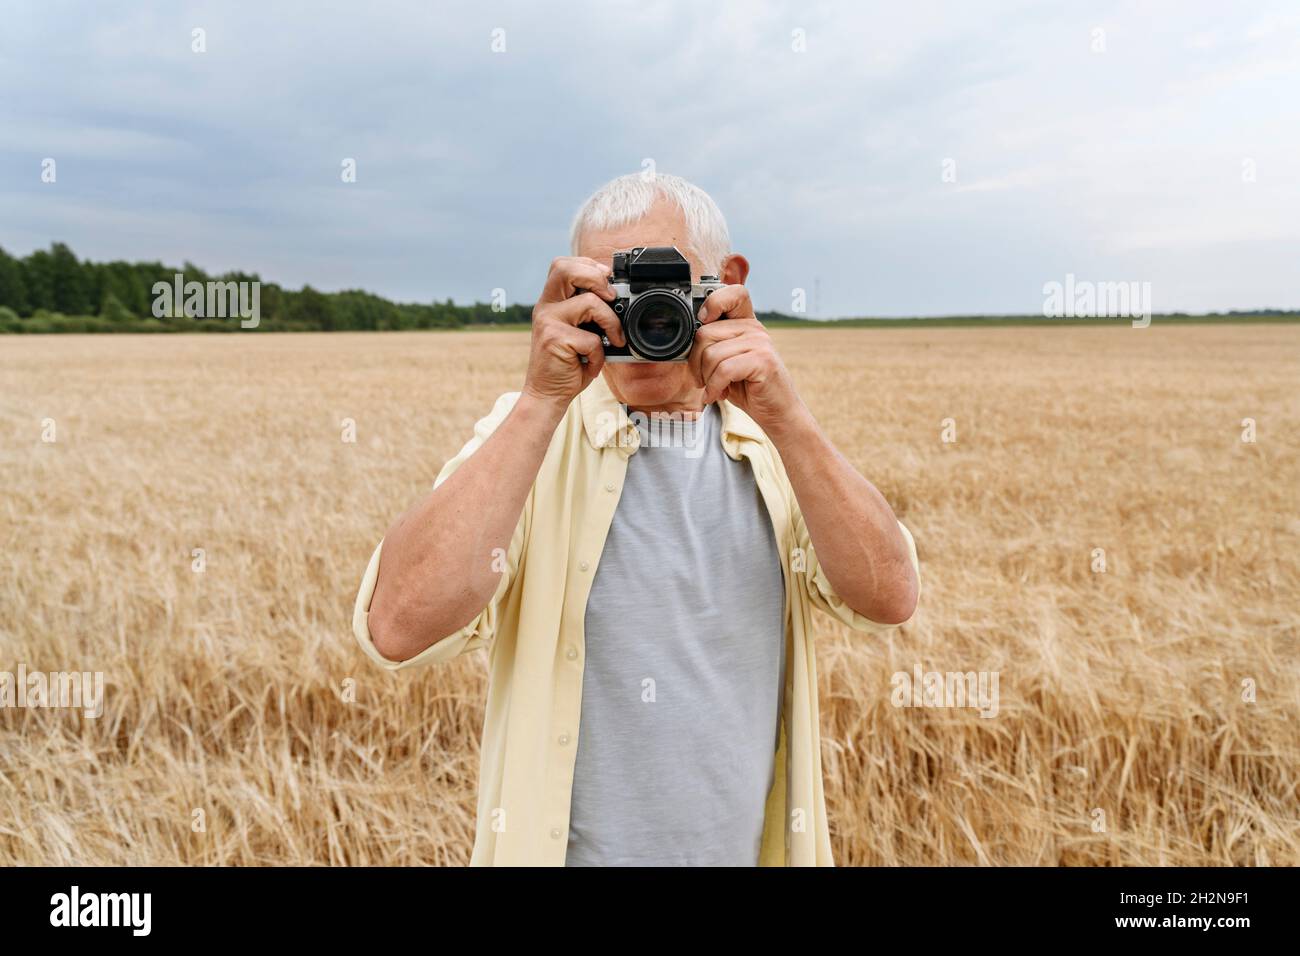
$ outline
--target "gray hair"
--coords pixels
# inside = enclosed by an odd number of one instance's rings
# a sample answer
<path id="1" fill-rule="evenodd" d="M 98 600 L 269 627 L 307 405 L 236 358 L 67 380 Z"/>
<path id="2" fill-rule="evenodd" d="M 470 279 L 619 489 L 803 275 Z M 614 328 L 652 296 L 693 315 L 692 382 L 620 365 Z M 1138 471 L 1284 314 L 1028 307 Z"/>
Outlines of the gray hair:
<path id="1" fill-rule="evenodd" d="M 720 271 L 723 259 L 731 252 L 729 233 L 725 218 L 714 200 L 704 191 L 681 177 L 657 173 L 633 173 L 616 178 L 602 186 L 583 203 L 573 221 L 571 229 L 571 252 L 577 256 L 583 232 L 588 229 L 608 229 L 629 225 L 644 217 L 658 199 L 666 199 L 677 205 L 684 215 L 691 249 L 709 269 Z"/>

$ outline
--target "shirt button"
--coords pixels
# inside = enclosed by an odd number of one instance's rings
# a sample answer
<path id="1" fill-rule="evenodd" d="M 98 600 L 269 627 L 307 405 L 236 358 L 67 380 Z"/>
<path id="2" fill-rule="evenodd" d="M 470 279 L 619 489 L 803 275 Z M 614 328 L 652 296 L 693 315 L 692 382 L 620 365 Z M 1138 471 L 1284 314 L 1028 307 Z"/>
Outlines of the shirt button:
<path id="1" fill-rule="evenodd" d="M 615 491 L 615 485 L 612 483 L 607 483 L 604 487 L 606 491 L 611 493 Z"/>
<path id="2" fill-rule="evenodd" d="M 579 655 L 577 649 L 574 647 L 569 647 L 566 653 L 567 659 L 571 661 L 577 660 Z"/>
<path id="3" fill-rule="evenodd" d="M 580 570 L 585 572 L 589 570 L 589 563 L 585 560 L 580 563 Z"/>
<path id="4" fill-rule="evenodd" d="M 568 734 L 563 734 L 559 736 L 558 741 L 560 745 L 568 745 L 570 741 L 570 738 Z"/>
<path id="5" fill-rule="evenodd" d="M 562 835 L 562 831 L 558 828 L 552 828 L 550 832 L 550 836 L 554 839 L 560 839 Z"/>

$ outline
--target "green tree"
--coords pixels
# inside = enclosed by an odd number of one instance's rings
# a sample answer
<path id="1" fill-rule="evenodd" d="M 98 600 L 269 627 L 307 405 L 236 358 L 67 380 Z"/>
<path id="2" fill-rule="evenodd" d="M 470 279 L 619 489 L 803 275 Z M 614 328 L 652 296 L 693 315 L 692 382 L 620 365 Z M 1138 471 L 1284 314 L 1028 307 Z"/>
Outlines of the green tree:
<path id="1" fill-rule="evenodd" d="M 53 278 L 53 269 L 50 253 L 43 250 L 36 250 L 22 261 L 24 283 L 27 290 L 29 313 L 42 309 L 54 311 Z"/>
<path id="2" fill-rule="evenodd" d="M 0 248 L 0 306 L 7 306 L 20 316 L 29 312 L 28 296 L 21 263 Z"/>
<path id="3" fill-rule="evenodd" d="M 103 317 L 116 324 L 125 324 L 135 321 L 138 317 L 131 312 L 117 297 L 113 292 L 109 291 L 105 294 L 98 313 Z"/>
<path id="4" fill-rule="evenodd" d="M 104 288 L 100 302 L 109 293 L 113 294 L 134 316 L 145 317 L 151 315 L 152 297 L 149 292 L 149 286 L 145 285 L 136 267 L 129 263 L 119 260 L 107 264 L 104 268 Z"/>
<path id="5" fill-rule="evenodd" d="M 287 310 L 287 320 L 292 324 L 307 329 L 317 329 L 332 332 L 335 328 L 335 319 L 331 298 L 306 284 L 301 291 L 292 297 Z"/>
<path id="6" fill-rule="evenodd" d="M 53 243 L 50 255 L 53 304 L 55 311 L 68 315 L 85 315 L 91 312 L 91 276 L 77 259 L 68 246 L 62 243 Z"/>
<path id="7" fill-rule="evenodd" d="M 261 283 L 260 288 L 260 311 L 263 321 L 275 321 L 283 316 L 286 308 L 285 297 L 282 287 L 275 283 Z M 251 277 L 251 281 L 258 281 L 256 274 Z"/>

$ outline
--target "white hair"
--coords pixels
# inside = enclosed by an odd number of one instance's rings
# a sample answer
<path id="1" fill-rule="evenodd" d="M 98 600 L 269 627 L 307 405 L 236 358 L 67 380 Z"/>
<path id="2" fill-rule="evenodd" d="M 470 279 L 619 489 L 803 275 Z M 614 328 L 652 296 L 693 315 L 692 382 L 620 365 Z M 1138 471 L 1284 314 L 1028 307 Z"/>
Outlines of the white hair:
<path id="1" fill-rule="evenodd" d="M 730 253 L 730 238 L 725 218 L 714 200 L 704 191 L 681 177 L 658 173 L 633 173 L 616 178 L 602 186 L 583 203 L 574 218 L 571 230 L 571 252 L 577 256 L 584 231 L 588 229 L 602 230 L 629 225 L 643 218 L 658 199 L 666 199 L 677 205 L 684 215 L 690 248 L 708 269 L 719 272 L 724 258 Z"/>

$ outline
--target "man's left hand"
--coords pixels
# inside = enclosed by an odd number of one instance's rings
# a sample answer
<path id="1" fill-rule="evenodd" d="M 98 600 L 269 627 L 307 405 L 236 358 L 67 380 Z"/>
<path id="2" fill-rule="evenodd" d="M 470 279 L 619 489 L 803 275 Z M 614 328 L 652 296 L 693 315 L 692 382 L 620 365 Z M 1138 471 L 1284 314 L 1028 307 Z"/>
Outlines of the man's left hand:
<path id="1" fill-rule="evenodd" d="M 709 403 L 727 399 L 745 411 L 766 431 L 777 429 L 806 413 L 786 368 L 777 353 L 768 331 L 757 319 L 746 286 L 728 284 L 705 298 L 699 317 L 701 323 L 688 362 L 698 384 L 705 389 L 704 402 Z"/>

